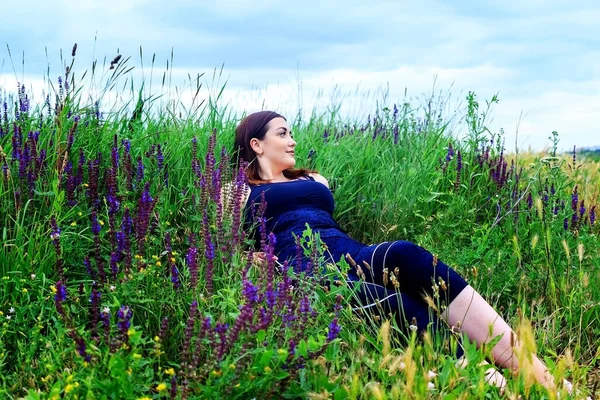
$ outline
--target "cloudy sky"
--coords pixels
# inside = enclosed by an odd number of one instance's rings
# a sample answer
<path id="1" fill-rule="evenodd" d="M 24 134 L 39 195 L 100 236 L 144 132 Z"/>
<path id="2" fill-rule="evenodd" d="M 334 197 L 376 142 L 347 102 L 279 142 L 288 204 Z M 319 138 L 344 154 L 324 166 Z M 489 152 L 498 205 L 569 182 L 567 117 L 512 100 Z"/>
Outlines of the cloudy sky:
<path id="1" fill-rule="evenodd" d="M 391 105 L 409 100 L 417 104 L 433 92 L 452 97 L 447 109 L 463 105 L 467 91 L 474 91 L 482 103 L 497 93 L 501 102 L 493 107 L 490 128 L 494 131 L 504 128 L 508 150 L 533 148 L 540 149 L 549 144 L 548 137 L 554 129 L 559 132 L 561 149 L 600 145 L 600 5 L 597 1 L 511 0 L 420 1 L 414 2 L 383 0 L 360 1 L 306 0 L 302 2 L 225 0 L 218 1 L 180 0 L 23 0 L 16 2 L 6 2 L 0 8 L 0 39 L 4 42 L 0 54 L 0 85 L 7 91 L 15 87 L 17 80 L 34 89 L 41 86 L 50 66 L 50 77 L 61 75 L 60 52 L 69 60 L 72 44 L 77 43 L 76 74 L 90 69 L 93 60 L 110 60 L 117 54 L 132 58 L 128 62 L 139 77 L 144 64 L 144 76 L 147 81 L 151 59 L 155 56 L 155 74 L 161 76 L 173 51 L 173 84 L 185 87 L 186 76 L 205 73 L 201 80 L 214 93 L 221 83 L 228 82 L 222 100 L 234 109 L 252 111 L 266 107 L 288 113 L 340 104 L 344 112 L 356 118 L 374 111 L 377 104 Z M 213 81 L 213 69 L 222 67 L 224 72 L 219 80 Z"/>

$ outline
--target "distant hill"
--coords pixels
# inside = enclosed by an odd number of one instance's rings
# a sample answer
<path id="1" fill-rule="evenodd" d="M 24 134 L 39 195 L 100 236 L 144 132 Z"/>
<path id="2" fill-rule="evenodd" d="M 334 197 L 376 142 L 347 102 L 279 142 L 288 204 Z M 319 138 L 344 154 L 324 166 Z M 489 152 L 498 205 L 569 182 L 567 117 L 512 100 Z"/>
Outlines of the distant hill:
<path id="1" fill-rule="evenodd" d="M 586 147 L 579 149 L 578 150 L 579 153 L 600 153 L 600 146 L 592 146 L 590 147 Z"/>

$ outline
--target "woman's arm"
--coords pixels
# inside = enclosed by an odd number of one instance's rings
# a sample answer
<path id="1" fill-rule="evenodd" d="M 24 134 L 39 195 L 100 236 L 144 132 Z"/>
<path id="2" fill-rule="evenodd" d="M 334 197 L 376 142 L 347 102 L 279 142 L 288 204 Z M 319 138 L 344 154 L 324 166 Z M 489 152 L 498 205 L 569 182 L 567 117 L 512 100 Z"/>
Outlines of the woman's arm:
<path id="1" fill-rule="evenodd" d="M 232 182 L 228 182 L 223 185 L 221 189 L 221 200 L 223 207 L 224 211 L 232 212 L 232 210 L 229 210 L 229 206 L 234 204 L 231 204 L 234 196 L 236 187 Z M 245 183 L 242 188 L 242 195 L 240 198 L 240 202 L 239 207 L 242 208 L 244 207 L 249 197 L 250 193 L 250 189 Z"/>

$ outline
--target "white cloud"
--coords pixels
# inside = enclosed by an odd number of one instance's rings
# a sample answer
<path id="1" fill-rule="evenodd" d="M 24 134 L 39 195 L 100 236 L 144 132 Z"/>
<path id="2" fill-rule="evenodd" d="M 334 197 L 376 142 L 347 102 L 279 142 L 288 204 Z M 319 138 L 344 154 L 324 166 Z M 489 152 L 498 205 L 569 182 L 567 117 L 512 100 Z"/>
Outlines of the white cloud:
<path id="1" fill-rule="evenodd" d="M 556 129 L 561 135 L 561 144 L 596 144 L 595 113 L 599 105 L 600 53 L 598 49 L 600 6 L 592 1 L 571 2 L 558 0 L 522 2 L 515 0 L 477 2 L 468 0 L 453 3 L 431 0 L 419 3 L 388 1 L 306 1 L 284 5 L 274 0 L 259 2 L 228 0 L 219 3 L 188 0 L 172 0 L 167 3 L 157 0 L 63 0 L 59 5 L 37 0 L 25 0 L 3 6 L 0 23 L 11 48 L 20 80 L 20 56 L 25 53 L 25 81 L 35 89 L 46 86 L 42 77 L 47 68 L 45 50 L 47 46 L 52 81 L 62 73 L 58 54 L 60 47 L 68 61 L 72 44 L 79 43 L 75 71 L 80 75 L 96 59 L 112 59 L 119 49 L 125 58 L 131 56 L 130 64 L 138 66 L 132 75 L 135 82 L 140 82 L 139 47 L 143 46 L 145 78 L 149 76 L 151 56 L 155 52 L 154 87 L 157 91 L 172 47 L 175 53 L 173 81 L 180 89 L 186 86 L 185 75 L 206 72 L 203 81 L 214 90 L 228 79 L 224 97 L 232 107 L 251 109 L 266 107 L 278 109 L 324 109 L 337 101 L 350 116 L 371 113 L 386 92 L 390 103 L 404 101 L 405 89 L 413 99 L 433 90 L 451 90 L 457 103 L 470 91 L 475 91 L 482 102 L 499 91 L 500 104 L 494 107 L 493 129 L 504 127 L 508 136 L 513 135 L 521 111 L 526 114 L 519 131 L 525 146 L 542 147 L 551 131 Z M 0 57 L 6 62 L 0 71 L 0 85 L 10 91 L 17 85 L 5 51 Z M 215 83 L 210 78 L 213 69 L 225 62 L 225 75 Z M 192 92 L 188 90 L 179 96 L 187 102 Z"/>

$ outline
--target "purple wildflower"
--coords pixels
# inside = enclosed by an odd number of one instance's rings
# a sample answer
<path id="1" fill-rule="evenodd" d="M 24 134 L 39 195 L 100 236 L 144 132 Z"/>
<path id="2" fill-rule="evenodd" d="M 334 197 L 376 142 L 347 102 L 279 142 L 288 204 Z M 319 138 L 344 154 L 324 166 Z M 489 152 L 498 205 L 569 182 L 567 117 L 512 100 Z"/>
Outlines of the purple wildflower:
<path id="1" fill-rule="evenodd" d="M 91 331 L 91 336 L 93 337 L 97 336 L 97 325 L 99 318 L 99 305 L 101 297 L 101 293 L 96 289 L 96 284 L 95 281 L 92 285 L 92 291 L 89 300 L 91 304 L 90 309 Z"/>
<path id="2" fill-rule="evenodd" d="M 158 170 L 161 171 L 164 165 L 164 156 L 162 152 L 160 144 L 158 144 L 157 147 L 156 157 Z"/>
<path id="3" fill-rule="evenodd" d="M 138 208 L 135 223 L 136 236 L 138 247 L 139 254 L 143 254 L 144 245 L 149 226 L 151 216 L 156 202 L 151 196 L 149 190 L 150 184 L 147 182 L 143 193 L 138 202 Z"/>
<path id="4" fill-rule="evenodd" d="M 62 281 L 58 280 L 56 284 L 56 293 L 54 297 L 55 304 L 58 311 L 60 315 L 64 316 L 64 310 L 62 306 L 62 303 L 66 300 L 67 296 L 67 292 L 66 288 L 63 284 Z"/>
<path id="5" fill-rule="evenodd" d="M 144 177 L 144 165 L 143 165 L 141 156 L 138 156 L 137 161 L 137 166 L 136 181 L 139 182 L 143 181 Z"/>
<path id="6" fill-rule="evenodd" d="M 184 333 L 184 339 L 182 349 L 182 368 L 190 359 L 191 351 L 190 347 L 192 339 L 193 331 L 195 322 L 197 315 L 197 301 L 194 300 L 190 306 L 190 314 L 187 321 L 186 326 Z"/>
<path id="7" fill-rule="evenodd" d="M 213 292 L 213 276 L 214 260 L 215 256 L 214 247 L 210 233 L 207 229 L 205 237 L 205 255 L 207 263 L 205 272 L 206 288 L 208 296 L 211 296 Z M 204 223 L 206 227 L 208 224 L 206 209 L 204 212 Z"/>
<path id="8" fill-rule="evenodd" d="M 166 317 L 164 317 L 161 323 L 161 327 L 159 332 L 158 335 L 160 341 L 164 341 L 167 335 L 168 331 L 168 327 L 169 319 Z"/>
<path id="9" fill-rule="evenodd" d="M 332 341 L 337 338 L 338 335 L 341 329 L 341 327 L 338 322 L 338 318 L 336 316 L 331 322 L 328 327 L 328 331 L 327 340 L 328 342 Z"/>
<path id="10" fill-rule="evenodd" d="M 195 241 L 195 237 L 193 233 L 190 236 L 190 247 L 187 252 L 186 257 L 186 262 L 190 271 L 190 284 L 192 288 L 196 288 L 198 276 L 197 252 L 198 252 Z"/>
<path id="11" fill-rule="evenodd" d="M 129 329 L 131 325 L 131 320 L 133 313 L 131 309 L 127 306 L 122 305 L 119 310 L 117 314 L 117 320 L 118 318 L 117 326 L 122 335 L 125 342 L 129 339 L 127 334 Z"/>
<path id="12" fill-rule="evenodd" d="M 87 354 L 85 341 L 82 337 L 78 336 L 76 336 L 75 340 L 76 344 L 76 348 L 78 353 L 85 361 L 90 362 L 91 358 L 89 354 Z"/>
<path id="13" fill-rule="evenodd" d="M 579 202 L 578 197 L 578 190 L 577 186 L 575 186 L 572 194 L 572 198 L 571 207 L 573 211 L 577 211 L 577 206 Z"/>

